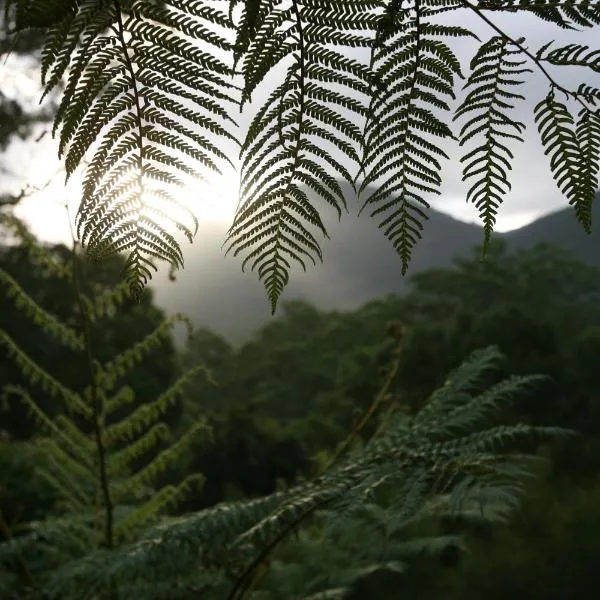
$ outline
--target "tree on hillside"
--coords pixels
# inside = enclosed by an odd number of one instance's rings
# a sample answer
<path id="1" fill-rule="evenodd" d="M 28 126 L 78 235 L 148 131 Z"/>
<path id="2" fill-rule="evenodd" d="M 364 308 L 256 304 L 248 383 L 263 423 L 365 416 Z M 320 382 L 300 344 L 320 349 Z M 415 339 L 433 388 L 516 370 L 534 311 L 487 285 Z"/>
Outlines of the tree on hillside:
<path id="1" fill-rule="evenodd" d="M 292 261 L 302 265 L 322 259 L 319 237 L 327 234 L 314 194 L 342 215 L 346 201 L 339 180 L 368 195 L 362 201 L 396 249 L 405 271 L 427 216 L 428 199 L 441 191 L 440 169 L 449 140 L 464 146 L 463 177 L 469 184 L 467 199 L 476 205 L 483 222 L 487 247 L 501 202 L 510 189 L 511 145 L 524 140 L 525 125 L 512 117 L 529 72 L 540 72 L 549 86 L 535 98 L 534 117 L 556 181 L 586 232 L 591 230 L 592 201 L 597 188 L 600 152 L 600 91 L 584 75 L 580 86 L 564 86 L 555 67 L 578 66 L 592 74 L 598 70 L 598 50 L 581 43 L 562 44 L 553 40 L 534 50 L 525 37 L 513 38 L 497 24 L 497 17 L 528 15 L 556 25 L 558 30 L 600 26 L 600 6 L 588 0 L 415 0 L 405 3 L 394 0 L 234 0 L 209 3 L 181 0 L 7 0 L 6 18 L 18 34 L 37 28 L 46 32 L 41 67 L 45 95 L 65 81 L 54 127 L 69 177 L 86 160 L 80 208 L 77 216 L 78 236 L 96 258 L 126 251 L 126 274 L 132 293 L 138 294 L 152 275 L 154 258 L 181 268 L 184 256 L 173 233 L 176 227 L 192 241 L 197 224 L 170 192 L 187 178 L 227 168 L 238 149 L 241 162 L 240 204 L 227 238 L 228 251 L 245 256 L 243 264 L 258 272 L 274 310 L 288 279 Z M 449 19 L 465 14 L 485 24 L 489 31 L 465 71 L 449 41 L 476 39 L 469 29 Z M 255 99 L 259 106 L 242 138 L 238 138 L 236 115 Z M 457 84 L 464 79 L 465 98 L 456 107 Z"/>

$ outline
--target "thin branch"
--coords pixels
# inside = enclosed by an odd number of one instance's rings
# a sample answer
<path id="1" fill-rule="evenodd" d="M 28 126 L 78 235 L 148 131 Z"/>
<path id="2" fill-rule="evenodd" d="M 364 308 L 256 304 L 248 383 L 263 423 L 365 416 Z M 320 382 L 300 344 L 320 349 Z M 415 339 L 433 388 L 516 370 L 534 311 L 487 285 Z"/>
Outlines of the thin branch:
<path id="1" fill-rule="evenodd" d="M 533 54 L 521 43 L 510 36 L 497 26 L 493 21 L 483 14 L 482 10 L 490 10 L 486 7 L 477 6 L 466 0 L 461 0 L 464 6 L 472 11 L 501 37 L 515 46 L 536 65 L 539 70 L 546 78 L 554 89 L 561 91 L 568 98 L 573 97 L 584 109 L 589 110 L 589 108 L 581 99 L 576 92 L 569 90 L 557 82 L 550 74 L 544 66 L 539 58 Z M 498 8 L 495 10 L 509 10 Z M 517 7 L 521 10 L 524 8 Z"/>

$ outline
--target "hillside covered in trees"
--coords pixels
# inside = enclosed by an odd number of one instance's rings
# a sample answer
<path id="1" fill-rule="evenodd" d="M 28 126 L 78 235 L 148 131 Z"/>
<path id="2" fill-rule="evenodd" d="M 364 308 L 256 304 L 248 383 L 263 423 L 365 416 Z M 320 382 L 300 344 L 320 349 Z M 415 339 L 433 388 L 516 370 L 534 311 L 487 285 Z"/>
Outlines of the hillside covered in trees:
<path id="1" fill-rule="evenodd" d="M 350 598 L 395 598 L 400 591 L 408 598 L 504 598 L 508 595 L 537 598 L 593 597 L 600 546 L 599 476 L 600 414 L 597 360 L 600 350 L 600 272 L 556 247 L 543 245 L 512 252 L 499 242 L 483 264 L 476 253 L 450 267 L 425 271 L 413 277 L 407 295 L 381 297 L 353 311 L 326 311 L 299 300 L 284 304 L 280 314 L 237 347 L 209 329 L 196 329 L 181 351 L 167 337 L 125 380 L 139 399 L 153 399 L 191 366 L 200 362 L 211 374 L 191 380 L 165 415 L 172 439 L 177 440 L 193 423 L 204 422 L 210 433 L 189 444 L 155 482 L 156 487 L 173 485 L 194 473 L 202 473 L 203 486 L 189 490 L 167 514 L 183 515 L 250 498 L 259 498 L 316 475 L 368 412 L 394 366 L 395 375 L 374 415 L 353 443 L 370 438 L 394 414 L 412 420 L 427 407 L 429 397 L 473 351 L 494 344 L 504 357 L 491 381 L 510 375 L 542 374 L 548 377 L 528 385 L 525 392 L 496 407 L 493 418 L 503 422 L 569 428 L 582 435 L 527 446 L 544 459 L 535 468 L 536 477 L 528 482 L 523 506 L 495 516 L 494 501 L 460 515 L 451 512 L 435 521 L 412 525 L 399 538 L 389 537 L 389 561 L 405 555 L 409 569 L 380 566 L 351 578 Z M 375 504 L 370 514 L 349 513 L 347 524 L 316 520 L 274 555 L 276 568 L 257 583 L 256 598 L 294 598 L 293 589 L 319 589 L 319 581 L 343 579 L 342 567 L 363 543 L 365 555 L 381 552 Z M 39 448 L 37 419 L 11 396 L 5 394 L 2 415 L 0 508 L 3 539 L 21 535 L 34 523 L 58 517 L 65 509 L 53 486 L 41 474 L 48 458 Z M 48 372 L 76 391 L 84 385 L 85 365 L 55 345 L 7 297 L 0 310 L 0 329 L 20 344 Z M 0 268 L 13 275 L 36 301 L 55 308 L 59 316 L 69 324 L 74 295 L 66 283 L 42 270 L 24 247 L 3 246 Z M 93 333 L 95 351 L 103 361 L 155 329 L 163 316 L 149 294 L 143 305 L 127 304 Z M 6 598 L 36 598 L 29 578 L 44 580 L 46 566 L 40 538 L 39 562 L 27 551 L 17 564 L 5 555 L 0 585 Z M 119 273 L 108 265 L 98 272 L 88 265 L 89 287 L 98 295 Z M 23 385 L 11 358 L 3 354 L 0 386 Z M 55 399 L 43 392 L 35 394 L 40 406 L 52 416 L 59 410 Z M 316 551 L 314 535 L 324 540 L 321 554 Z M 50 254 L 64 255 L 65 249 L 55 247 Z"/>

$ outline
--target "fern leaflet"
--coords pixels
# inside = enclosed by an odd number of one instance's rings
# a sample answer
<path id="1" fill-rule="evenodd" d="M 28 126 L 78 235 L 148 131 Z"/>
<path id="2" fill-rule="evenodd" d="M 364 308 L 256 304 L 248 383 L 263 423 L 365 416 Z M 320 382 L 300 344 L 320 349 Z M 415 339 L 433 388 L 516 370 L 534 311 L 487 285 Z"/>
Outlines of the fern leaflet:
<path id="1" fill-rule="evenodd" d="M 323 144 L 333 147 L 351 161 L 357 163 L 360 132 L 349 113 L 363 118 L 366 111 L 359 92 L 367 90 L 368 70 L 358 62 L 347 58 L 339 47 L 367 45 L 368 39 L 360 33 L 371 27 L 374 18 L 367 10 L 373 2 L 324 3 L 313 0 L 292 0 L 290 6 L 260 3 L 266 10 L 260 22 L 253 25 L 251 38 L 242 37 L 241 43 L 248 44 L 243 64 L 243 73 L 246 84 L 244 98 L 249 99 L 255 88 L 275 66 L 285 60 L 289 62 L 284 80 L 269 96 L 252 121 L 242 148 L 241 204 L 228 235 L 228 249 L 235 255 L 246 251 L 243 267 L 250 263 L 264 282 L 273 312 L 279 297 L 288 281 L 292 260 L 306 269 L 306 260 L 322 260 L 322 252 L 316 234 L 328 235 L 317 207 L 309 199 L 308 190 L 335 208 L 340 217 L 346 201 L 336 175 L 351 182 L 352 178 L 348 170 Z M 331 20 L 359 33 L 351 35 L 330 26 Z M 330 83 L 341 85 L 342 90 L 335 89 Z"/>
<path id="2" fill-rule="evenodd" d="M 494 228 L 498 208 L 502 202 L 504 194 L 511 189 L 508 174 L 512 167 L 511 161 L 513 154 L 503 140 L 523 141 L 524 124 L 509 117 L 507 113 L 514 108 L 513 100 L 524 100 L 524 96 L 517 94 L 513 89 L 523 83 L 519 76 L 532 70 L 522 67 L 524 60 L 518 60 L 521 50 L 512 46 L 506 38 L 495 36 L 482 45 L 471 62 L 471 72 L 465 86 L 470 91 L 455 114 L 455 119 L 469 115 L 467 122 L 463 125 L 459 136 L 461 146 L 483 134 L 484 140 L 462 157 L 463 169 L 463 180 L 476 178 L 475 182 L 469 189 L 466 199 L 477 206 L 484 225 L 484 253 L 488 245 Z"/>
<path id="3" fill-rule="evenodd" d="M 384 216 L 379 226 L 397 251 L 402 261 L 402 273 L 406 272 L 414 245 L 421 236 L 428 205 L 426 195 L 440 193 L 440 157 L 447 158 L 446 152 L 427 138 L 445 140 L 453 137 L 451 130 L 437 115 L 450 110 L 448 100 L 455 97 L 453 88 L 456 77 L 462 77 L 459 61 L 441 37 L 468 37 L 473 35 L 464 28 L 443 26 L 428 22 L 425 18 L 429 2 L 417 0 L 393 13 L 386 13 L 380 22 L 385 35 L 379 37 L 380 43 L 374 47 L 371 62 L 375 78 L 364 136 L 363 158 L 361 168 L 365 175 L 359 191 L 363 191 L 371 184 L 377 184 L 377 189 L 365 199 L 361 211 L 368 206 L 374 207 L 370 216 Z"/>

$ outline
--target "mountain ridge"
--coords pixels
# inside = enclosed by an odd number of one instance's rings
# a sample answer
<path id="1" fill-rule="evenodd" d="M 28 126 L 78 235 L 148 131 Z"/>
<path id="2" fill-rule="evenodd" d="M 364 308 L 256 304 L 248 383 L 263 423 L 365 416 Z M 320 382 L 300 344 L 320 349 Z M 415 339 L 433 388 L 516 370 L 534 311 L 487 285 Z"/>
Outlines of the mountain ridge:
<path id="1" fill-rule="evenodd" d="M 282 296 L 281 301 L 301 298 L 323 309 L 351 310 L 372 299 L 406 290 L 411 275 L 427 269 L 450 266 L 455 258 L 468 256 L 483 243 L 483 229 L 479 224 L 460 221 L 444 213 L 430 209 L 421 240 L 415 246 L 412 260 L 406 276 L 401 275 L 401 263 L 391 244 L 368 215 L 358 218 L 347 214 L 340 222 L 329 214 L 325 221 L 332 239 L 323 242 L 324 263 L 304 272 L 298 268 L 292 272 L 289 285 Z M 158 274 L 152 283 L 157 303 L 169 313 L 180 311 L 188 314 L 197 327 L 207 327 L 234 342 L 245 339 L 271 316 L 263 287 L 255 273 L 240 274 L 240 258 L 224 257 L 220 249 L 226 232 L 226 225 L 214 226 L 199 235 L 197 242 L 185 249 L 186 268 L 177 275 L 177 283 L 170 283 L 165 270 Z M 569 207 L 546 215 L 525 226 L 503 233 L 497 233 L 494 237 L 506 240 L 509 250 L 528 247 L 540 242 L 552 243 L 570 250 L 580 260 L 600 267 L 600 191 L 594 203 L 594 223 L 592 235 L 587 235 L 576 221 L 573 209 Z M 350 209 L 356 208 L 356 198 L 348 194 Z"/>

